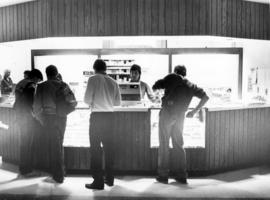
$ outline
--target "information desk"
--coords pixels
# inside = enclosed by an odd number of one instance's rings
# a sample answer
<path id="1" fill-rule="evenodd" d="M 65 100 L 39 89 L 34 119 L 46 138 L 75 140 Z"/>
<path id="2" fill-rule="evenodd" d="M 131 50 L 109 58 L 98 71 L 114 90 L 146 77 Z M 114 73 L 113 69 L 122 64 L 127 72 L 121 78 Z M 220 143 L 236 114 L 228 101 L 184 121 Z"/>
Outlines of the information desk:
<path id="1" fill-rule="evenodd" d="M 244 106 L 221 108 L 209 108 L 205 109 L 204 133 L 204 144 L 197 147 L 186 146 L 187 158 L 187 167 L 190 174 L 219 172 L 234 169 L 268 163 L 270 150 L 270 108 L 267 104 L 263 106 Z M 157 168 L 157 147 L 151 143 L 151 136 L 154 133 L 153 124 L 158 122 L 153 119 L 153 109 L 149 108 L 120 108 L 114 112 L 113 127 L 111 133 L 115 135 L 117 145 L 116 147 L 115 170 L 126 173 L 133 172 L 154 174 Z M 11 106 L 2 106 L 0 109 L 0 121 L 9 126 L 9 129 L 0 129 L 0 148 L 3 161 L 18 163 L 19 159 L 19 134 L 15 119 L 15 114 Z M 88 170 L 90 166 L 89 136 L 85 133 L 81 140 L 85 141 L 85 145 L 70 145 L 65 137 L 65 162 L 67 170 Z M 42 158 L 42 166 L 46 168 L 48 165 L 48 159 L 47 152 L 43 151 L 43 145 L 46 145 L 46 136 L 43 134 L 36 133 L 40 135 L 40 150 L 38 158 Z M 83 122 L 88 122 L 89 115 L 89 111 L 84 109 L 78 109 L 74 114 L 81 115 L 83 121 L 80 122 L 77 127 L 84 127 L 87 134 L 88 125 Z M 171 155 L 171 168 L 174 168 L 175 155 Z M 66 136 L 73 126 L 68 126 Z M 80 130 L 77 130 L 77 138 L 80 138 Z M 154 109 L 155 116 L 159 110 Z"/>

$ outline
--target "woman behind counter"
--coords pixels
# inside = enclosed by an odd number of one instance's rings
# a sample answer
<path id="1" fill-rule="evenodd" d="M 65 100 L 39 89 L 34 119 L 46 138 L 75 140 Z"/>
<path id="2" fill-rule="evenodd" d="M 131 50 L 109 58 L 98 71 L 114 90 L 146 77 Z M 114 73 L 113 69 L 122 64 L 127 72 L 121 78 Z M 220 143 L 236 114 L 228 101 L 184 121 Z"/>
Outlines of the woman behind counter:
<path id="1" fill-rule="evenodd" d="M 4 73 L 3 79 L 1 81 L 1 94 L 4 95 L 9 95 L 12 91 L 13 87 L 13 83 L 11 78 L 10 77 L 10 70 L 5 70 Z"/>
<path id="2" fill-rule="evenodd" d="M 138 82 L 140 83 L 141 91 L 141 98 L 144 99 L 146 93 L 147 94 L 148 99 L 152 101 L 153 102 L 155 101 L 155 97 L 152 90 L 147 83 L 144 82 L 140 80 L 141 74 L 141 67 L 139 65 L 135 64 L 133 64 L 130 69 L 130 78 L 131 78 L 130 82 Z"/>

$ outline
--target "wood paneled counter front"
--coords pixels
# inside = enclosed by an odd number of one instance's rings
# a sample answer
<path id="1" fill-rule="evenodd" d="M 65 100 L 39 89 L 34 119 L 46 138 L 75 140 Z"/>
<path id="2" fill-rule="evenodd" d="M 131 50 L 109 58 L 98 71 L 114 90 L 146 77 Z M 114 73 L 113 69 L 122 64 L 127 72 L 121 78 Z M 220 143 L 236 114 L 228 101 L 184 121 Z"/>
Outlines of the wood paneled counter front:
<path id="1" fill-rule="evenodd" d="M 268 163 L 270 150 L 270 125 L 269 121 L 270 115 L 270 105 L 264 105 L 262 106 L 243 106 L 205 109 L 204 145 L 200 147 L 186 147 L 188 170 L 190 174 L 204 174 L 223 171 Z M 154 109 L 148 108 L 119 108 L 114 114 L 114 126 L 110 134 L 115 134 L 116 142 L 116 155 L 115 168 L 118 172 L 125 173 L 147 173 L 151 174 L 155 173 L 157 166 L 157 148 L 151 144 L 151 114 Z M 19 159 L 19 134 L 13 109 L 9 106 L 0 106 L 0 121 L 9 126 L 9 129 L 0 129 L 0 148 L 3 161 L 18 163 Z M 78 172 L 81 170 L 89 170 L 90 166 L 90 154 L 89 147 L 83 146 L 65 146 L 65 163 L 68 171 L 75 170 Z M 39 134 L 42 142 L 39 142 L 39 149 L 38 158 L 44 158 L 41 165 L 46 168 L 48 159 L 45 152 L 41 146 L 46 144 L 44 134 Z M 174 167 L 174 154 L 171 157 L 171 167 Z M 81 137 L 79 131 L 77 137 Z"/>

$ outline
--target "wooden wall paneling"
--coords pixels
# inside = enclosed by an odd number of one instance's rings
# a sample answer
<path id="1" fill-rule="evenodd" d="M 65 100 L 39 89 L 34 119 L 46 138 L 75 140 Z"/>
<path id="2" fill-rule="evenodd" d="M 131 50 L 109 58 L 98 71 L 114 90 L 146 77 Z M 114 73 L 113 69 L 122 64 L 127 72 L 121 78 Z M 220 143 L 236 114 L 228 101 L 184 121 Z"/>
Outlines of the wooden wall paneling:
<path id="1" fill-rule="evenodd" d="M 61 16 L 58 16 L 58 12 L 61 13 L 61 9 L 65 7 L 61 6 L 58 9 L 58 3 L 61 3 L 61 0 L 60 1 L 58 0 L 54 1 L 56 0 L 52 0 L 50 1 L 51 19 L 51 23 L 50 21 L 51 27 L 51 31 L 52 31 L 51 33 L 53 37 L 57 36 L 59 34 L 58 29 L 58 20 L 62 19 L 61 18 Z"/>
<path id="2" fill-rule="evenodd" d="M 220 112 L 220 122 L 219 120 L 220 125 L 219 134 L 220 135 L 219 138 L 220 149 L 219 156 L 220 156 L 219 161 L 219 168 L 224 169 L 226 169 L 227 165 L 228 165 L 227 160 L 227 145 L 228 141 L 227 134 L 227 120 L 226 116 L 228 111 L 224 111 L 226 112 Z"/>
<path id="3" fill-rule="evenodd" d="M 145 0 L 144 3 L 144 35 L 151 35 L 151 22 L 152 24 L 151 17 L 151 0 Z"/>
<path id="4" fill-rule="evenodd" d="M 216 128 L 218 124 L 216 123 L 215 112 L 210 112 L 209 115 L 210 115 L 209 119 L 210 133 L 209 131 L 210 141 L 209 153 L 210 163 L 210 170 L 216 169 L 215 168 L 215 160 L 218 155 L 218 151 L 216 154 L 216 150 L 215 146 L 218 145 L 215 143 L 216 139 Z"/>
<path id="5" fill-rule="evenodd" d="M 263 144 L 264 138 L 264 128 L 265 130 L 264 123 L 264 110 L 266 109 L 260 109 L 258 114 L 259 122 L 258 121 L 257 126 L 260 130 L 260 137 L 258 139 L 258 153 L 257 151 L 259 158 L 260 156 L 260 163 L 264 164 L 263 163 L 265 162 L 264 157 L 265 159 L 263 150 L 264 146 L 264 142 Z"/>
<path id="6" fill-rule="evenodd" d="M 165 23 L 166 23 L 165 19 L 164 15 L 165 17 L 165 0 L 158 0 L 158 9 L 159 7 L 158 14 L 158 28 L 159 34 L 164 35 L 165 35 Z"/>
<path id="7" fill-rule="evenodd" d="M 35 19 L 34 12 L 34 2 L 30 2 L 28 8 L 29 6 L 29 38 L 35 38 L 34 31 L 34 17 Z"/>
<path id="8" fill-rule="evenodd" d="M 232 36 L 232 27 L 233 13 L 232 0 L 227 0 L 227 4 L 226 13 L 227 19 L 226 17 L 227 22 L 226 35 L 230 37 Z"/>
<path id="9" fill-rule="evenodd" d="M 85 1 L 84 10 L 84 14 L 85 22 L 84 20 L 85 25 L 84 30 L 84 34 L 85 36 L 90 35 L 91 31 L 91 1 L 87 0 Z M 111 17 L 111 23 L 113 24 L 114 19 L 115 18 Z M 110 1 L 110 3 L 111 5 L 113 1 Z"/>
<path id="10" fill-rule="evenodd" d="M 110 19 L 111 27 L 111 31 L 112 35 L 117 35 L 117 31 L 118 27 L 117 23 L 118 17 L 118 6 L 116 2 L 114 1 L 110 1 L 111 16 Z"/>
<path id="11" fill-rule="evenodd" d="M 12 30 L 12 40 L 18 40 L 18 34 L 17 27 L 18 29 L 17 18 L 17 9 L 16 5 L 13 5 L 11 8 L 12 12 L 11 12 L 13 19 L 12 26 L 13 24 L 12 28 L 13 32 Z"/>
<path id="12" fill-rule="evenodd" d="M 165 16 L 164 14 L 165 20 L 165 34 L 168 35 L 172 35 L 172 25 L 173 27 L 172 20 L 172 1 L 167 1 L 165 0 Z"/>
<path id="13" fill-rule="evenodd" d="M 44 22 L 42 20 L 42 2 L 39 0 L 39 2 L 38 0 L 36 4 L 37 6 L 37 12 L 36 10 L 37 14 L 37 19 L 36 21 L 37 25 L 36 23 L 37 31 L 37 36 L 38 38 L 42 38 L 42 27 Z"/>
<path id="14" fill-rule="evenodd" d="M 225 159 L 224 163 L 223 167 L 224 167 L 228 169 L 231 165 L 230 160 L 231 160 L 231 156 L 230 152 L 231 154 L 230 148 L 231 150 L 230 141 L 231 138 L 229 130 L 230 128 L 230 119 L 231 111 L 227 111 L 223 114 L 225 114 L 225 122 L 224 126 L 225 124 L 224 137 L 224 161 Z"/>
<path id="15" fill-rule="evenodd" d="M 258 151 L 259 145 L 258 147 L 258 142 L 260 135 L 260 127 L 258 127 L 259 120 L 258 122 L 259 119 L 260 121 L 259 113 L 259 109 L 257 108 L 255 109 L 253 109 L 253 113 L 254 127 L 254 131 L 253 135 L 254 133 L 253 139 L 254 137 L 254 162 L 256 163 L 260 161 L 260 156 L 258 155 Z"/>
<path id="16" fill-rule="evenodd" d="M 39 7 L 38 1 L 34 2 L 33 3 L 33 14 L 34 18 L 33 19 L 34 23 L 33 21 L 33 32 L 34 38 L 39 38 L 40 36 L 38 34 L 39 25 L 40 26 L 42 25 L 38 23 L 39 19 L 39 15 L 38 11 L 39 11 L 38 5 Z"/>
<path id="17" fill-rule="evenodd" d="M 217 35 L 217 18 L 218 20 L 217 13 L 217 0 L 210 0 L 211 14 L 211 30 L 210 34 L 213 35 Z"/>
<path id="18" fill-rule="evenodd" d="M 222 15 L 222 20 L 221 25 L 222 23 L 221 31 L 221 35 L 223 36 L 227 35 L 228 23 L 228 0 L 223 1 L 225 0 L 221 1 L 221 5 Z"/>
<path id="19" fill-rule="evenodd" d="M 11 10 L 10 12 L 11 8 L 10 7 L 6 7 L 6 11 L 7 17 L 6 16 L 7 24 L 7 41 L 12 41 L 12 29 L 11 31 L 12 25 L 12 20 L 13 16 L 11 19 Z"/>
<path id="20" fill-rule="evenodd" d="M 255 8 L 256 16 L 256 38 L 258 38 L 259 40 L 260 36 L 260 4 L 256 4 Z"/>
<path id="21" fill-rule="evenodd" d="M 268 151 L 270 146 L 269 143 L 270 145 L 270 140 L 269 135 L 270 137 L 270 132 L 269 117 L 270 117 L 269 112 L 270 109 L 268 108 L 264 110 L 263 115 L 263 128 L 264 126 L 263 135 L 263 143 L 264 147 L 263 150 L 263 154 L 261 154 L 265 157 L 268 157 L 270 152 L 270 151 Z"/>
<path id="22" fill-rule="evenodd" d="M 241 29 L 241 35 L 238 36 L 242 38 L 246 37 L 246 32 L 247 32 L 246 28 L 247 24 L 246 18 L 247 6 L 246 6 L 248 2 L 242 1 L 241 4 L 241 25 L 240 23 Z"/>
<path id="23" fill-rule="evenodd" d="M 194 1 L 186 0 L 185 3 L 186 12 L 185 21 L 186 19 L 185 26 L 185 35 L 192 35 L 192 2 Z"/>
<path id="24" fill-rule="evenodd" d="M 69 0 L 65 0 L 64 4 L 65 12 L 64 12 L 65 14 L 64 19 L 65 35 L 66 36 L 71 36 L 72 34 L 71 35 L 72 31 L 72 21 L 71 23 L 72 18 L 72 14 L 71 1 Z"/>
<path id="25" fill-rule="evenodd" d="M 250 11 L 250 18 L 251 32 L 251 38 L 255 38 L 255 33 L 256 25 L 255 27 L 256 22 L 255 13 L 255 5 L 254 3 L 250 3 L 251 10 Z"/>
<path id="26" fill-rule="evenodd" d="M 172 18 L 171 25 L 172 29 L 171 30 L 171 35 L 178 35 L 179 18 L 179 0 L 172 0 L 171 9 L 171 20 Z"/>
<path id="27" fill-rule="evenodd" d="M 70 1 L 71 7 L 71 34 L 72 36 L 77 35 L 78 35 L 78 1 L 76 0 L 72 0 Z M 98 22 L 98 31 L 97 34 L 99 34 L 103 29 L 102 25 L 104 24 L 100 25 Z M 100 8 L 100 5 L 97 5 L 97 10 L 98 14 L 99 15 L 103 15 L 98 12 L 102 12 Z M 101 0 L 96 3 L 98 3 L 102 4 L 102 0 Z M 101 22 L 101 18 L 100 20 L 98 15 L 98 21 L 99 22 Z"/>
<path id="28" fill-rule="evenodd" d="M 214 160 L 214 169 L 220 168 L 219 167 L 219 163 L 221 156 L 220 157 L 220 152 L 222 149 L 221 150 L 220 137 L 220 125 L 221 127 L 220 120 L 220 112 L 215 112 L 214 115 L 215 115 L 214 122 L 215 120 L 214 139 L 215 137 L 214 144 L 214 149 L 215 153 Z"/>
<path id="29" fill-rule="evenodd" d="M 264 39 L 264 6 L 265 6 L 264 4 L 260 4 L 259 7 L 259 30 L 260 34 L 259 38 L 262 39 Z"/>
<path id="30" fill-rule="evenodd" d="M 201 11 L 200 5 L 200 1 L 202 0 L 193 0 L 192 7 L 192 35 L 199 35 L 200 33 L 200 9 Z"/>
<path id="31" fill-rule="evenodd" d="M 65 36 L 65 0 L 58 0 L 53 3 L 53 7 L 51 11 L 52 12 L 51 17 L 52 15 L 52 28 L 53 28 L 52 32 L 53 35 L 57 35 L 61 37 Z M 78 1 L 81 2 L 82 2 L 82 0 Z"/>
<path id="32" fill-rule="evenodd" d="M 205 155 L 206 160 L 205 165 L 205 169 L 203 170 L 208 170 L 210 167 L 210 158 L 209 154 L 210 148 L 210 125 L 209 112 L 210 111 L 206 110 L 205 127 L 205 153 L 206 157 Z"/>
<path id="33" fill-rule="evenodd" d="M 246 19 L 245 30 L 245 37 L 247 38 L 251 38 L 251 4 L 248 2 L 244 2 L 245 6 L 245 15 Z"/>
<path id="34" fill-rule="evenodd" d="M 100 35 L 105 35 L 104 26 L 104 15 L 105 17 L 104 8 L 104 4 L 103 0 L 99 0 L 96 2 L 97 10 L 97 18 L 98 30 L 97 34 Z M 123 20 L 121 21 L 124 21 L 124 17 Z"/>
<path id="35" fill-rule="evenodd" d="M 228 120 L 228 135 L 229 139 L 228 144 L 229 151 L 228 149 L 229 157 L 229 166 L 230 168 L 234 166 L 234 138 L 235 140 L 234 135 L 234 131 L 235 111 L 233 110 L 229 112 L 227 116 Z"/>
<path id="36" fill-rule="evenodd" d="M 232 37 L 236 37 L 237 35 L 237 15 L 238 9 L 237 11 L 236 1 L 234 0 L 230 1 L 232 2 Z"/>
<path id="37" fill-rule="evenodd" d="M 25 25 L 24 23 L 25 27 L 25 39 L 29 39 L 30 37 L 30 18 L 29 11 L 30 13 L 29 8 L 29 3 L 25 4 L 24 5 L 24 9 L 25 13 L 24 11 L 25 17 L 24 15 L 25 19 Z"/>
<path id="38" fill-rule="evenodd" d="M 178 34 L 180 35 L 184 35 L 186 30 L 186 11 L 187 13 L 186 8 L 186 1 L 184 0 L 179 0 L 178 7 L 179 5 L 178 10 L 179 10 L 178 17 L 179 17 L 178 22 Z"/>
<path id="39" fill-rule="evenodd" d="M 222 7 L 222 1 L 225 1 L 223 0 L 216 0 L 216 35 L 220 35 L 218 36 L 222 35 L 222 17 L 223 13 L 221 12 L 223 12 Z"/>
<path id="40" fill-rule="evenodd" d="M 239 166 L 240 164 L 240 160 L 241 156 L 240 151 L 240 111 L 238 110 L 235 111 L 234 122 L 235 122 L 234 127 L 234 141 L 233 139 L 234 145 L 233 144 L 234 148 L 234 157 L 233 155 L 234 159 L 234 162 L 235 166 Z"/>
<path id="41" fill-rule="evenodd" d="M 131 13 L 132 15 L 131 10 L 132 10 L 131 3 L 132 0 L 129 0 L 125 1 L 125 34 L 128 35 L 132 35 L 131 28 L 132 24 L 131 23 Z M 151 33 L 151 23 L 149 28 L 150 30 Z M 150 6 L 151 8 L 151 1 L 149 1 Z M 150 22 L 151 20 L 151 12 L 150 14 Z"/>
<path id="42" fill-rule="evenodd" d="M 3 30 L 4 25 L 3 20 L 3 10 L 4 9 L 0 8 L 0 42 L 4 41 L 4 38 L 3 35 L 4 37 Z"/>
<path id="43" fill-rule="evenodd" d="M 9 27 L 10 23 L 9 12 L 9 8 L 8 7 L 4 7 L 5 13 L 5 23 L 6 23 L 5 27 L 6 33 L 6 41 L 10 41 L 10 33 L 9 30 L 10 32 Z"/>
<path id="44" fill-rule="evenodd" d="M 138 0 L 131 0 L 130 3 L 131 8 L 130 13 L 131 32 L 131 35 L 137 35 L 138 33 Z M 158 2 L 155 0 L 151 0 L 153 5 L 153 1 L 154 1 L 155 6 L 156 5 L 158 5 Z M 155 24 L 157 27 L 157 23 L 153 23 L 152 25 L 152 29 Z M 158 17 L 157 12 L 155 17 Z M 152 15 L 153 17 L 153 12 Z M 156 32 L 158 32 L 157 30 Z"/>
<path id="45" fill-rule="evenodd" d="M 263 9 L 263 39 L 267 39 L 268 31 L 268 24 L 270 27 L 270 24 L 266 22 L 270 19 L 267 19 L 270 17 L 268 13 L 270 12 L 270 5 L 268 6 L 264 6 Z"/>
<path id="46" fill-rule="evenodd" d="M 124 21 L 125 14 L 124 7 L 124 1 L 126 0 L 118 0 L 117 3 L 118 1 L 117 8 L 117 35 L 123 36 L 124 34 L 124 24 L 125 26 Z M 144 17 L 146 16 L 142 15 L 140 20 L 142 20 L 139 23 L 140 28 L 143 28 L 144 31 Z M 144 0 L 141 0 L 140 3 L 140 8 L 138 9 L 142 9 L 141 12 L 142 13 L 144 13 L 144 7 L 145 5 Z"/>
<path id="47" fill-rule="evenodd" d="M 159 2 L 156 0 L 151 0 L 151 34 L 154 35 L 158 35 L 159 31 L 158 32 L 159 20 L 158 22 L 159 18 Z M 178 28 L 178 24 L 177 24 L 175 28 Z"/>
<path id="48" fill-rule="evenodd" d="M 81 0 L 79 1 L 78 2 L 78 35 L 80 36 L 84 36 L 84 35 L 85 29 L 84 31 L 85 23 L 85 18 L 84 11 L 85 11 L 84 7 L 85 7 L 86 0 Z M 109 3 L 110 2 L 106 2 L 106 7 L 108 7 Z M 109 12 L 106 9 L 105 8 L 105 13 Z"/>
<path id="49" fill-rule="evenodd" d="M 239 36 L 237 37 L 241 36 L 242 32 L 241 33 L 242 29 L 242 25 L 241 27 L 242 19 L 242 2 L 240 1 L 235 1 L 236 3 L 235 2 L 236 10 L 236 36 Z"/>
<path id="50" fill-rule="evenodd" d="M 208 19 L 207 12 L 208 14 L 207 5 L 207 1 L 205 0 L 201 0 L 197 3 L 199 3 L 198 10 L 199 8 L 199 20 L 198 18 L 199 25 L 198 25 L 199 27 L 198 34 L 205 35 L 207 35 L 208 31 L 207 33 L 207 23 Z"/>
<path id="51" fill-rule="evenodd" d="M 140 35 L 144 35 L 144 19 L 145 17 L 144 8 L 145 4 L 144 6 L 144 0 L 138 0 L 138 34 Z"/>
<path id="52" fill-rule="evenodd" d="M 247 164 L 250 164 L 250 160 L 252 159 L 253 148 L 252 143 L 253 145 L 253 131 L 254 126 L 253 122 L 252 109 L 248 109 L 248 134 L 246 139 L 245 139 L 247 142 L 246 153 L 247 151 Z"/>
<path id="53" fill-rule="evenodd" d="M 47 30 L 48 32 L 47 22 L 47 18 L 48 12 L 47 8 L 48 4 L 48 0 L 43 0 L 39 1 L 41 2 L 41 21 L 42 21 L 41 25 L 42 33 L 41 37 L 45 37 L 50 35 L 48 33 Z M 64 23 L 63 21 L 62 23 Z"/>
<path id="54" fill-rule="evenodd" d="M 103 8 L 104 14 L 104 31 L 105 35 L 112 35 L 111 29 L 112 30 L 111 24 L 112 10 L 110 6 L 110 0 L 103 0 L 104 10 Z"/>
<path id="55" fill-rule="evenodd" d="M 239 127 L 238 139 L 239 143 L 239 149 L 240 163 L 239 163 L 241 166 L 245 164 L 245 160 L 246 160 L 247 153 L 245 149 L 247 145 L 246 144 L 247 141 L 246 138 L 248 127 L 247 129 L 248 123 L 248 111 L 247 109 L 245 110 L 240 110 L 239 113 L 239 122 L 240 120 Z"/>

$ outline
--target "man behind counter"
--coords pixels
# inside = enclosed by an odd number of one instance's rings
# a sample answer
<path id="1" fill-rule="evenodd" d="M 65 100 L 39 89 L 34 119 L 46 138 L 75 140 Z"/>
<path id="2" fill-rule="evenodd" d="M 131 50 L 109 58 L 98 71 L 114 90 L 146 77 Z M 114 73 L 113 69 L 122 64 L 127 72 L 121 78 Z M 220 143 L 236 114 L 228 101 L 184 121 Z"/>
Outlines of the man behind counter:
<path id="1" fill-rule="evenodd" d="M 133 64 L 130 69 L 130 75 L 131 81 L 129 82 L 138 82 L 140 83 L 141 91 L 141 97 L 143 100 L 146 93 L 148 98 L 148 99 L 152 101 L 153 103 L 155 100 L 155 98 L 153 94 L 152 90 L 148 85 L 148 84 L 140 80 L 141 76 L 141 67 L 139 65 L 135 64 Z"/>

